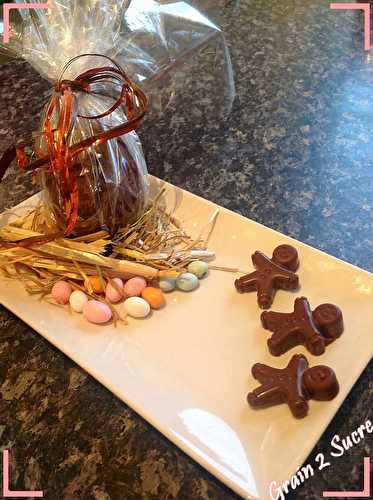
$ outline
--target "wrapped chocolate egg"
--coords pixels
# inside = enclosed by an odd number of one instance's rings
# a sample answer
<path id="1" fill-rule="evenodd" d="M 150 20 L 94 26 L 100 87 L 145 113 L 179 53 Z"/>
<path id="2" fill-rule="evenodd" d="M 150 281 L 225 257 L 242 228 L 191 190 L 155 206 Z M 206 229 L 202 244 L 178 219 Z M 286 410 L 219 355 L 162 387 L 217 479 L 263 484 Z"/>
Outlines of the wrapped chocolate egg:
<path id="1" fill-rule="evenodd" d="M 74 235 L 88 234 L 103 229 L 113 234 L 121 227 L 133 222 L 140 216 L 145 207 L 147 191 L 147 182 L 141 167 L 137 164 L 123 140 L 119 138 L 96 148 L 93 152 L 84 152 L 79 156 L 74 164 L 73 169 L 77 182 L 79 202 L 78 213 L 78 221 L 74 229 Z M 63 197 L 58 179 L 51 172 L 44 170 L 40 177 L 41 184 L 45 189 L 44 198 L 52 213 L 59 228 L 63 230 L 66 224 L 66 218 L 63 201 Z"/>

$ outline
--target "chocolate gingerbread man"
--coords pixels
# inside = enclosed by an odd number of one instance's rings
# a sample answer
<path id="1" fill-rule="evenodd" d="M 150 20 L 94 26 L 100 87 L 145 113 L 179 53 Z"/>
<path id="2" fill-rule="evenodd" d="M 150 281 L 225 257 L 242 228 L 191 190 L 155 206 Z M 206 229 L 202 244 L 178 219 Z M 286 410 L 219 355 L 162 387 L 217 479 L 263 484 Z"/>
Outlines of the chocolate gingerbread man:
<path id="1" fill-rule="evenodd" d="M 332 304 L 321 304 L 313 312 L 306 297 L 296 298 L 293 313 L 263 312 L 261 316 L 261 320 L 264 328 L 273 332 L 273 334 L 267 342 L 270 352 L 277 357 L 297 345 L 304 345 L 310 353 L 316 356 L 324 353 L 325 347 L 342 334 L 343 330 L 343 318 L 341 310 L 336 306 Z"/>
<path id="2" fill-rule="evenodd" d="M 295 272 L 299 264 L 297 249 L 289 245 L 281 245 L 275 248 L 271 259 L 261 252 L 257 251 L 252 255 L 252 261 L 256 271 L 241 277 L 235 281 L 235 288 L 241 293 L 246 292 L 257 291 L 258 303 L 259 307 L 263 309 L 267 309 L 271 306 L 277 289 L 292 290 L 296 290 L 299 285 L 299 280 Z"/>
<path id="3" fill-rule="evenodd" d="M 339 393 L 339 385 L 335 374 L 333 370 L 326 366 L 320 365 L 310 368 L 306 357 L 301 354 L 297 354 L 292 357 L 286 368 L 279 369 L 258 363 L 252 367 L 252 376 L 262 384 L 247 395 L 247 401 L 252 408 L 265 408 L 283 403 L 287 403 L 294 417 L 299 418 L 303 418 L 307 415 L 309 407 L 308 400 L 312 399 L 322 401 L 327 401 L 332 399 Z"/>

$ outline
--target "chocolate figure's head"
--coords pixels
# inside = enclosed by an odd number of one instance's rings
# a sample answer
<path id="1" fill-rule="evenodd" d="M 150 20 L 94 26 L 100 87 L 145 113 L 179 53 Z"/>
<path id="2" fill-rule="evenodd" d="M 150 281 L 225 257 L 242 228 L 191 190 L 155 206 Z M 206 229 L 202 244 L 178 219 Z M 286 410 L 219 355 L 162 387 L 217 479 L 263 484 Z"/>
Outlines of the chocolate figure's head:
<path id="1" fill-rule="evenodd" d="M 296 249 L 290 245 L 285 244 L 278 246 L 274 249 L 272 257 L 272 261 L 281 266 L 292 271 L 296 271 L 299 265 L 298 253 Z"/>
<path id="2" fill-rule="evenodd" d="M 316 325 L 320 330 L 325 339 L 331 341 L 339 337 L 342 333 L 344 328 L 343 321 L 342 311 L 335 304 L 320 304 L 313 312 L 313 319 Z"/>
<path id="3" fill-rule="evenodd" d="M 308 369 L 303 373 L 302 380 L 303 386 L 309 399 L 324 401 L 332 400 L 339 392 L 339 385 L 335 373 L 330 367 L 319 365 Z"/>

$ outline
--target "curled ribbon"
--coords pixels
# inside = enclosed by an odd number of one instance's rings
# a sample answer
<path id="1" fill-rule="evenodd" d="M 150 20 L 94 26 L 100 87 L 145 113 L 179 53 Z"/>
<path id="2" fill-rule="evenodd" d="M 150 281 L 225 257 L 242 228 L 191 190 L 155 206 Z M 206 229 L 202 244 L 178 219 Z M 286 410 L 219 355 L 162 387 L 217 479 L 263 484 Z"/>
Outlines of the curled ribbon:
<path id="1" fill-rule="evenodd" d="M 42 133 L 45 139 L 47 148 L 47 156 L 39 151 L 34 151 L 38 159 L 28 164 L 25 152 L 25 147 L 22 143 L 11 147 L 5 152 L 0 160 L 0 182 L 12 161 L 16 158 L 20 168 L 34 171 L 46 165 L 58 177 L 66 215 L 66 235 L 71 234 L 77 222 L 79 201 L 77 180 L 72 167 L 77 156 L 90 147 L 95 147 L 110 140 L 135 130 L 140 124 L 144 118 L 147 106 L 147 97 L 136 84 L 129 79 L 121 67 L 111 58 L 97 54 L 82 54 L 70 60 L 63 69 L 60 77 L 55 86 L 56 91 L 49 103 L 46 110 Z M 80 115 L 74 112 L 73 99 L 75 90 L 90 93 L 94 93 L 93 86 L 97 82 L 106 83 L 111 82 L 121 85 L 120 94 L 111 107 L 100 115 Z M 73 145 L 69 145 L 70 135 L 77 117 L 89 120 L 97 120 L 109 115 L 121 106 L 128 120 L 119 125 L 107 130 L 91 136 Z M 101 57 L 108 59 L 113 66 L 96 67 L 88 70 L 79 75 L 73 80 L 61 79 L 66 71 L 77 59 L 88 56 Z M 59 105 L 59 114 L 56 127 L 52 128 L 52 118 L 56 110 Z"/>

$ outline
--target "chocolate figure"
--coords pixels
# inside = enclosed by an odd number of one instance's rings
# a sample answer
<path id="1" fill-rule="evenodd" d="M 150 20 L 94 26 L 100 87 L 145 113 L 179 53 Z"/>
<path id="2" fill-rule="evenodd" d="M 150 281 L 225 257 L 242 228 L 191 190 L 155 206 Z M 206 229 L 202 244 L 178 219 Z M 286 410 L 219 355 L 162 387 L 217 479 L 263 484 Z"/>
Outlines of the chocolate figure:
<path id="1" fill-rule="evenodd" d="M 284 353 L 296 345 L 304 345 L 310 353 L 316 356 L 324 353 L 326 346 L 340 336 L 343 331 L 343 318 L 341 310 L 336 306 L 332 304 L 321 304 L 313 312 L 306 297 L 296 298 L 294 305 L 294 312 L 290 313 L 268 312 L 262 312 L 261 319 L 264 328 L 273 332 L 273 334 L 267 342 L 271 354 L 278 356 Z"/>
<path id="2" fill-rule="evenodd" d="M 326 366 L 320 365 L 309 368 L 308 360 L 301 354 L 297 354 L 292 357 L 286 368 L 282 369 L 274 368 L 263 364 L 257 363 L 252 367 L 252 376 L 262 384 L 247 395 L 247 401 L 252 408 L 265 408 L 283 403 L 287 403 L 294 417 L 299 418 L 303 418 L 307 415 L 309 406 L 307 400 L 312 399 L 322 401 L 328 401 L 333 399 L 339 392 L 339 385 L 335 374 L 333 370 Z"/>
<path id="3" fill-rule="evenodd" d="M 234 285 L 239 293 L 257 291 L 258 303 L 259 307 L 263 309 L 267 309 L 271 306 L 277 289 L 292 290 L 296 290 L 299 285 L 299 281 L 298 277 L 294 272 L 299 266 L 298 254 L 296 249 L 289 245 L 281 245 L 275 248 L 271 259 L 261 252 L 257 251 L 252 255 L 252 262 L 257 270 L 236 280 Z"/>

